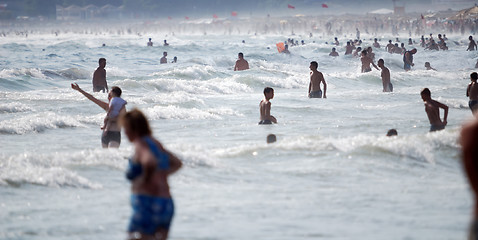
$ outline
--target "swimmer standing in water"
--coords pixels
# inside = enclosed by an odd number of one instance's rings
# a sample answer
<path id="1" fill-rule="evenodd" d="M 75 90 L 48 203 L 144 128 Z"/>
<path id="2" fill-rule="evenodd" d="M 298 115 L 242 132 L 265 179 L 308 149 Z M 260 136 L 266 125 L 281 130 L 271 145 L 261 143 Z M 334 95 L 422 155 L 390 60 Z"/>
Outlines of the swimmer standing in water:
<path id="1" fill-rule="evenodd" d="M 249 65 L 247 61 L 244 58 L 244 56 L 242 52 L 238 53 L 238 59 L 235 64 L 234 71 L 240 71 L 249 69 Z"/>
<path id="2" fill-rule="evenodd" d="M 160 60 L 160 64 L 166 64 L 167 62 L 167 57 L 166 59 L 167 55 L 167 52 L 163 52 L 163 56 Z"/>
<path id="3" fill-rule="evenodd" d="M 411 67 L 414 66 L 413 59 L 413 55 L 417 53 L 417 49 L 415 48 L 410 51 L 406 51 L 403 56 L 404 68 L 405 71 L 407 71 L 411 70 Z"/>
<path id="4" fill-rule="evenodd" d="M 425 110 L 427 114 L 430 124 L 431 124 L 430 131 L 431 132 L 437 131 L 445 129 L 446 124 L 447 126 L 448 106 L 432 99 L 430 89 L 426 88 L 421 91 L 421 95 L 422 99 L 425 103 Z M 442 122 L 442 119 L 441 121 L 439 108 L 445 109 L 444 110 L 444 117 Z"/>
<path id="5" fill-rule="evenodd" d="M 274 95 L 274 91 L 271 87 L 266 87 L 264 90 L 264 98 L 260 103 L 260 120 L 259 125 L 268 124 L 277 123 L 277 121 L 275 117 L 270 114 L 271 108 L 271 104 L 270 100 L 273 99 Z"/>
<path id="6" fill-rule="evenodd" d="M 393 92 L 393 85 L 391 84 L 390 77 L 390 72 L 388 68 L 384 66 L 384 61 L 383 59 L 379 59 L 378 64 L 377 62 L 378 66 L 382 69 L 381 75 L 383 87 L 383 92 Z"/>
<path id="7" fill-rule="evenodd" d="M 478 82 L 477 84 L 478 77 L 478 73 L 476 72 L 474 72 L 470 74 L 470 78 L 471 82 L 468 86 L 467 89 L 466 96 L 469 97 L 469 107 L 473 114 L 475 115 L 475 114 L 478 110 Z M 478 115 L 476 115 L 477 116 L 478 118 Z"/>
<path id="8" fill-rule="evenodd" d="M 326 98 L 326 95 L 327 85 L 324 78 L 322 73 L 317 70 L 318 66 L 318 64 L 315 60 L 310 63 L 310 71 L 311 69 L 310 77 L 310 81 L 308 93 L 308 97 L 311 98 L 322 98 L 322 91 L 320 87 L 320 83 L 322 83 L 324 87 L 323 98 Z"/>
<path id="9" fill-rule="evenodd" d="M 470 40 L 469 45 L 467 51 L 475 51 L 477 49 L 477 45 L 476 45 L 475 41 L 474 41 L 472 36 L 469 36 L 469 42 Z"/>
<path id="10" fill-rule="evenodd" d="M 378 71 L 380 69 L 374 64 L 372 59 L 367 56 L 368 52 L 367 50 L 363 50 L 361 59 L 362 65 L 361 71 L 362 73 L 371 72 L 372 70 L 370 66 L 371 63 Z"/>
<path id="11" fill-rule="evenodd" d="M 102 91 L 104 94 L 105 90 L 108 92 L 108 87 L 106 79 L 106 72 L 105 68 L 106 64 L 106 59 L 104 58 L 100 58 L 99 61 L 99 66 L 95 71 L 93 75 L 93 81 L 92 79 L 93 88 L 93 92 L 98 92 Z"/>

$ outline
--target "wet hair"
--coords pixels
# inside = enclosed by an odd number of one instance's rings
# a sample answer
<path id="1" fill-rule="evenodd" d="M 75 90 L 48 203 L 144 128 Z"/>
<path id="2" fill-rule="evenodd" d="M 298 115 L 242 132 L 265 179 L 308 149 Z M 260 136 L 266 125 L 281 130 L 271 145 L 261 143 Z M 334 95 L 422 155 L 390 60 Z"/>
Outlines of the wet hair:
<path id="1" fill-rule="evenodd" d="M 367 50 L 363 50 L 361 53 L 365 55 L 367 55 Z"/>
<path id="2" fill-rule="evenodd" d="M 272 143 L 276 142 L 276 135 L 272 134 L 269 134 L 267 137 L 267 143 Z"/>
<path id="3" fill-rule="evenodd" d="M 126 113 L 120 117 L 120 125 L 131 132 L 132 132 L 138 135 L 138 137 L 150 136 L 152 133 L 148 121 L 143 113 L 139 110 L 135 108 L 135 109 L 132 110 Z"/>
<path id="4" fill-rule="evenodd" d="M 114 85 L 111 89 L 111 91 L 116 97 L 120 97 L 122 93 L 122 91 L 119 87 L 115 86 Z"/>
<path id="5" fill-rule="evenodd" d="M 347 45 L 350 45 L 351 44 L 350 41 L 347 41 Z"/>
<path id="6" fill-rule="evenodd" d="M 375 38 L 374 41 L 377 41 L 379 39 Z"/>
<path id="7" fill-rule="evenodd" d="M 469 36 L 469 40 L 472 40 L 474 38 L 471 36 Z"/>
<path id="8" fill-rule="evenodd" d="M 359 51 L 363 48 L 359 47 L 358 46 L 357 51 Z"/>
<path id="9" fill-rule="evenodd" d="M 383 59 L 379 59 L 377 63 L 383 62 L 384 64 L 384 60 Z"/>
<path id="10" fill-rule="evenodd" d="M 395 129 L 392 129 L 388 130 L 386 137 L 387 136 L 397 136 L 398 134 L 397 130 Z"/>
<path id="11" fill-rule="evenodd" d="M 478 73 L 476 72 L 474 72 L 470 74 L 471 79 L 476 80 L 478 80 Z"/>
<path id="12" fill-rule="evenodd" d="M 389 43 L 392 43 L 392 40 L 389 40 Z"/>
<path id="13" fill-rule="evenodd" d="M 332 51 L 336 51 L 336 48 L 332 48 Z"/>
<path id="14" fill-rule="evenodd" d="M 273 88 L 269 87 L 264 88 L 264 92 L 263 90 L 264 96 L 266 94 L 274 91 Z"/>
<path id="15" fill-rule="evenodd" d="M 314 66 L 316 67 L 314 68 L 318 68 L 318 63 L 316 61 L 312 61 L 310 64 Z"/>
<path id="16" fill-rule="evenodd" d="M 431 93 L 429 89 L 428 88 L 424 88 L 421 92 L 420 94 L 422 95 L 431 96 Z"/>
<path id="17" fill-rule="evenodd" d="M 238 53 L 238 56 L 243 58 L 244 56 L 242 52 Z"/>
<path id="18" fill-rule="evenodd" d="M 168 54 L 167 53 L 167 52 L 163 52 L 163 56 Z"/>
<path id="19" fill-rule="evenodd" d="M 149 38 L 149 40 L 150 42 L 152 38 Z"/>
<path id="20" fill-rule="evenodd" d="M 102 61 L 106 62 L 106 59 L 104 58 L 100 58 L 98 62 L 99 62 L 100 65 L 102 63 L 100 62 L 104 62 Z"/>
<path id="21" fill-rule="evenodd" d="M 430 62 L 425 62 L 425 66 L 430 66 Z"/>

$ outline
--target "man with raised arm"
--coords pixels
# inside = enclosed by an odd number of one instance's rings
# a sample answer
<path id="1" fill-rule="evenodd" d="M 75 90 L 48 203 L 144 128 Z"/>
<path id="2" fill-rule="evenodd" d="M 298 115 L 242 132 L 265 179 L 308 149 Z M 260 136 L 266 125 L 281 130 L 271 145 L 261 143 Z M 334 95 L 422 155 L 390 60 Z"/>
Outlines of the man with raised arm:
<path id="1" fill-rule="evenodd" d="M 118 115 L 114 117 L 111 117 L 106 119 L 104 128 L 102 128 L 103 131 L 101 139 L 103 149 L 104 148 L 119 148 L 121 141 L 121 128 L 118 123 L 118 119 L 122 114 L 126 112 L 125 105 L 122 105 Z M 108 103 L 97 99 L 90 94 L 81 89 L 78 84 L 72 83 L 71 85 L 72 89 L 77 90 L 87 98 L 96 104 L 107 112 L 109 112 L 109 107 L 110 109 L 109 103 L 112 99 L 114 95 L 120 97 L 122 92 L 120 88 L 115 86 L 111 88 L 113 89 L 108 93 Z M 115 93 L 112 92 L 115 91 Z"/>

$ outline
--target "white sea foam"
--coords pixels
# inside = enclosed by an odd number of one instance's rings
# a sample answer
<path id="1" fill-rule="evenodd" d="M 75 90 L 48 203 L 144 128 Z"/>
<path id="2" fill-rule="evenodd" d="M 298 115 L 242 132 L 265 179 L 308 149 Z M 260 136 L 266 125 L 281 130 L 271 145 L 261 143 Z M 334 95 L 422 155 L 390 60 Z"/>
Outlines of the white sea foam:
<path id="1" fill-rule="evenodd" d="M 76 119 L 70 116 L 65 116 L 56 114 L 52 112 L 44 112 L 42 113 L 38 113 L 17 118 L 0 121 L 0 133 L 7 134 L 23 134 L 37 132 L 41 132 L 50 129 L 62 128 L 71 127 L 80 127 L 84 125 Z"/>

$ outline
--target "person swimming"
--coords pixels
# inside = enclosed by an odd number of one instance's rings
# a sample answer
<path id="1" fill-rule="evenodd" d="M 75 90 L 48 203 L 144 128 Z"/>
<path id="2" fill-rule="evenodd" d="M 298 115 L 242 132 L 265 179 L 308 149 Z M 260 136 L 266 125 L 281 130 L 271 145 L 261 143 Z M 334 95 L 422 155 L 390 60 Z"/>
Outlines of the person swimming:
<path id="1" fill-rule="evenodd" d="M 398 134 L 397 130 L 395 129 L 391 129 L 387 132 L 386 136 L 390 137 L 393 136 L 397 136 Z"/>
<path id="2" fill-rule="evenodd" d="M 276 140 L 276 135 L 272 134 L 269 134 L 267 137 L 267 143 L 272 143 L 276 142 L 277 138 Z"/>

